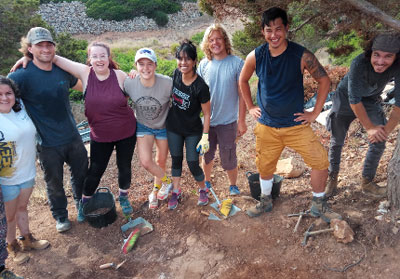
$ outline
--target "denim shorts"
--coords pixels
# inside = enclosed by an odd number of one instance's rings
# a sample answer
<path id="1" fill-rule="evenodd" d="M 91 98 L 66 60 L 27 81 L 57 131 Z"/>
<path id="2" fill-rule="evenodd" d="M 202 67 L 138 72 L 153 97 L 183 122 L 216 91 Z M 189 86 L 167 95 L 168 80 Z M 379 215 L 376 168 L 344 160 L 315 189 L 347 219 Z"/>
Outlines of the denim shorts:
<path id="1" fill-rule="evenodd" d="M 151 135 L 160 140 L 166 140 L 167 138 L 166 128 L 162 129 L 153 129 L 146 126 L 138 122 L 137 121 L 136 136 L 139 137 L 143 137 L 146 135 Z"/>
<path id="2" fill-rule="evenodd" d="M 31 188 L 35 184 L 35 180 L 34 178 L 32 179 L 27 181 L 20 184 L 14 185 L 1 185 L 1 187 L 3 195 L 4 202 L 7 202 L 15 199 L 19 196 L 21 189 Z"/>

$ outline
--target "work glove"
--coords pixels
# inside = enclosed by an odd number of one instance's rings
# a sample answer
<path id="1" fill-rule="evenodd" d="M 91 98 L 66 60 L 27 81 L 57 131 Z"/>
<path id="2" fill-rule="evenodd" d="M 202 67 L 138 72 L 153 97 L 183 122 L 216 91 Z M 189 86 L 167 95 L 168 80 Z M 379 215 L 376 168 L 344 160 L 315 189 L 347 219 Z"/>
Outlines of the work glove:
<path id="1" fill-rule="evenodd" d="M 198 144 L 196 148 L 197 152 L 199 152 L 200 155 L 203 155 L 209 151 L 209 146 L 208 133 L 203 133 L 202 137 Z"/>

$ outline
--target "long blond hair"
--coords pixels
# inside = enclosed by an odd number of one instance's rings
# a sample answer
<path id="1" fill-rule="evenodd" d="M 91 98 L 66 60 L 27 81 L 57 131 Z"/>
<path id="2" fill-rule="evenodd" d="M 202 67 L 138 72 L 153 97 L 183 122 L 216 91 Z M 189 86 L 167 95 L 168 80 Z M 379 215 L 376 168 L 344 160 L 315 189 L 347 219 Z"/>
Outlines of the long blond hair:
<path id="1" fill-rule="evenodd" d="M 222 36 L 224 40 L 225 46 L 226 51 L 228 55 L 232 54 L 232 48 L 230 40 L 227 33 L 222 25 L 218 23 L 217 23 L 208 27 L 205 32 L 201 45 L 201 48 L 205 54 L 208 60 L 212 60 L 212 54 L 209 45 L 209 38 L 211 35 L 213 31 L 219 31 Z"/>

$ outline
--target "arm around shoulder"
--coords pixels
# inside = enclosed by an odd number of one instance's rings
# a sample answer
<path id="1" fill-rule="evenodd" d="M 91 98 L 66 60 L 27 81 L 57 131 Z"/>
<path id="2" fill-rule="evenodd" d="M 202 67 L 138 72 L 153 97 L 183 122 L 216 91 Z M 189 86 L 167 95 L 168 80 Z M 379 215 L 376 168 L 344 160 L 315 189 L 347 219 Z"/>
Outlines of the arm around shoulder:
<path id="1" fill-rule="evenodd" d="M 75 62 L 64 57 L 56 55 L 53 60 L 54 61 L 52 62 L 65 71 L 68 72 L 73 75 L 79 79 L 84 83 L 86 83 L 88 75 L 89 75 L 90 67 L 87 65 L 81 63 Z"/>

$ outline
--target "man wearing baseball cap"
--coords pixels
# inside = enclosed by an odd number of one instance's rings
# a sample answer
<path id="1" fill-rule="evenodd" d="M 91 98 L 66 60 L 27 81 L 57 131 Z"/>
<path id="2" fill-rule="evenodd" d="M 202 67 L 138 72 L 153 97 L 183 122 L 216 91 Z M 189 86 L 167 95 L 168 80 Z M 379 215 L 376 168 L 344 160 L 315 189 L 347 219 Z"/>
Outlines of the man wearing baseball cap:
<path id="1" fill-rule="evenodd" d="M 373 182 L 379 162 L 385 148 L 385 143 L 389 134 L 393 131 L 400 119 L 400 76 L 400 34 L 380 34 L 371 41 L 365 51 L 353 60 L 349 71 L 340 83 L 333 98 L 333 107 L 327 119 L 327 127 L 331 134 L 329 153 L 329 159 L 330 163 L 328 184 L 326 188 L 326 196 L 332 196 L 336 192 L 338 180 L 341 152 L 348 129 L 352 121 L 357 117 L 367 132 L 369 142 L 369 146 L 364 163 L 361 180 L 361 186 L 363 193 L 376 198 L 386 197 L 386 189 Z M 395 105 L 387 122 L 381 103 L 381 92 L 394 77 L 395 83 L 394 91 Z"/>
<path id="2" fill-rule="evenodd" d="M 52 63 L 55 53 L 55 43 L 49 30 L 41 27 L 33 27 L 26 36 L 21 39 L 21 52 L 26 56 L 32 59 L 25 68 L 20 68 L 8 76 L 16 82 L 21 92 L 23 102 L 38 131 L 39 136 L 38 153 L 47 186 L 47 191 L 51 212 L 56 221 L 56 228 L 59 233 L 71 229 L 71 224 L 68 218 L 67 201 L 63 185 L 63 169 L 64 163 L 68 163 L 71 173 L 71 184 L 77 207 L 81 198 L 83 183 L 88 166 L 87 153 L 76 126 L 69 102 L 69 89 L 82 90 L 81 82 L 76 78 L 58 67 Z"/>

